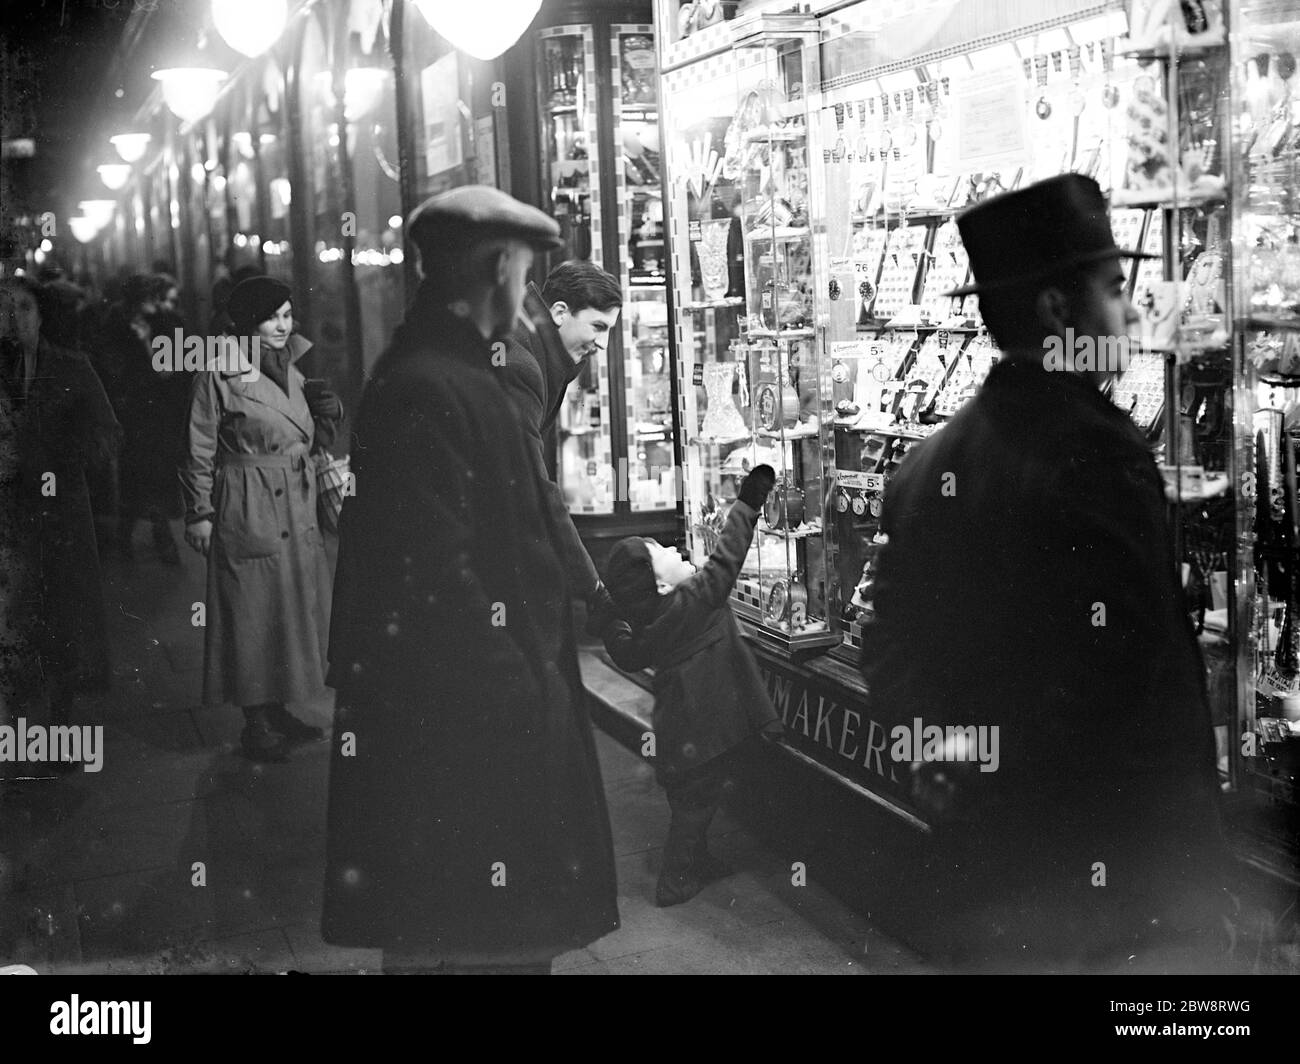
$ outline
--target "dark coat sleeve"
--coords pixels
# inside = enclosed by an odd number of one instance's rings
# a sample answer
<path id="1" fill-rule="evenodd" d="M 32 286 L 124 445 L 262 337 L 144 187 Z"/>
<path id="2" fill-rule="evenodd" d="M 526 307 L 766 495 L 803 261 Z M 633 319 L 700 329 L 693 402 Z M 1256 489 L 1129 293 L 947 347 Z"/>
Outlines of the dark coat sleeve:
<path id="1" fill-rule="evenodd" d="M 737 579 L 752 541 L 758 511 L 738 499 L 732 506 L 717 546 L 701 570 L 676 588 L 675 595 L 680 597 L 692 614 L 708 613 L 726 604 Z"/>

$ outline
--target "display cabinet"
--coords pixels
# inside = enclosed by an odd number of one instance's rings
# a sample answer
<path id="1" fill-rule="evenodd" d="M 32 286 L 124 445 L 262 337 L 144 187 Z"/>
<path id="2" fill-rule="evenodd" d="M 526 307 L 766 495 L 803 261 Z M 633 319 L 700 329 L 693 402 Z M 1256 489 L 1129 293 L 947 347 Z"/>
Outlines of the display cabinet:
<path id="1" fill-rule="evenodd" d="M 769 463 L 778 475 L 733 594 L 733 607 L 761 639 L 792 655 L 807 653 L 834 641 L 826 609 L 823 472 L 826 441 L 821 355 L 815 319 L 815 295 L 824 247 L 812 220 L 822 216 L 817 134 L 808 121 L 810 97 L 820 84 L 816 21 L 801 15 L 757 16 L 729 21 L 725 47 L 669 71 L 663 84 L 668 151 L 667 213 L 672 248 L 678 383 L 688 551 L 698 566 L 712 551 L 741 479 L 756 464 Z"/>
<path id="2" fill-rule="evenodd" d="M 1300 509 L 1296 487 L 1297 411 L 1300 400 L 1300 125 L 1300 110 L 1295 101 L 1297 55 L 1300 51 L 1300 15 L 1292 5 L 1242 0 L 1230 6 L 1231 56 L 1225 63 L 1231 78 L 1231 113 L 1236 149 L 1231 185 L 1234 222 L 1224 274 L 1233 297 L 1236 422 L 1238 546 L 1235 611 L 1242 634 L 1239 676 L 1241 692 L 1242 782 L 1289 824 L 1290 851 L 1275 855 L 1295 873 L 1296 781 L 1300 765 L 1300 547 Z"/>
<path id="3" fill-rule="evenodd" d="M 564 247 L 548 257 L 548 267 L 570 258 L 586 259 L 617 277 L 624 291 L 624 310 L 607 350 L 591 357 L 569 389 L 557 423 L 556 478 L 586 540 L 632 533 L 671 535 L 678 499 L 672 404 L 659 133 L 658 70 L 652 24 L 593 11 L 585 13 L 579 4 L 571 21 L 537 31 L 535 62 L 545 205 L 560 224 Z"/>

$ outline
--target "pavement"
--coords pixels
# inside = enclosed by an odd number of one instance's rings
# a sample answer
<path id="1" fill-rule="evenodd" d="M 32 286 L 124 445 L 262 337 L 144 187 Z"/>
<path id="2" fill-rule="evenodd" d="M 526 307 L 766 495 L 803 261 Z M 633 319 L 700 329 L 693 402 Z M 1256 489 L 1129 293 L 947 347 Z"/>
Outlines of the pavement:
<path id="1" fill-rule="evenodd" d="M 156 558 L 143 525 L 137 530 L 136 561 L 105 560 L 105 587 L 116 682 L 110 695 L 78 701 L 71 723 L 104 726 L 103 770 L 28 781 L 6 789 L 0 801 L 0 965 L 27 964 L 44 974 L 252 972 L 379 973 L 380 952 L 327 946 L 320 936 L 328 762 L 327 742 L 297 749 L 288 764 L 257 766 L 237 752 L 242 719 L 238 708 L 201 706 L 202 629 L 192 626 L 192 605 L 203 598 L 203 560 L 182 547 L 182 567 L 166 567 Z M 598 731 L 598 748 L 612 823 L 618 867 L 620 930 L 556 960 L 556 974 L 900 974 L 935 970 L 812 880 L 797 886 L 790 865 L 723 812 L 711 830 L 712 849 L 738 871 L 683 905 L 658 910 L 652 899 L 669 809 L 648 765 L 635 753 Z M 603 699 L 644 699 L 644 694 L 587 654 L 583 666 L 602 686 Z M 325 701 L 289 707 L 299 716 L 328 729 L 333 705 Z"/>

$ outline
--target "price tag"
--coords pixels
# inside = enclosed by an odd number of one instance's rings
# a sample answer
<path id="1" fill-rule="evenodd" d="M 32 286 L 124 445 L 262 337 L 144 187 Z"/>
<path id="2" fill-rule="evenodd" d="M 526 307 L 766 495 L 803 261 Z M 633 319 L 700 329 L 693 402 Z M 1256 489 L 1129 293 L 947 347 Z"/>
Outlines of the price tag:
<path id="1" fill-rule="evenodd" d="M 703 363 L 697 363 L 693 366 L 692 373 L 692 382 L 693 386 L 703 386 Z"/>
<path id="2" fill-rule="evenodd" d="M 885 486 L 885 478 L 883 474 L 843 470 L 836 469 L 836 477 L 838 486 L 845 489 L 867 491 L 882 491 Z"/>
<path id="3" fill-rule="evenodd" d="M 697 243 L 702 239 L 702 230 L 700 221 L 696 220 L 690 220 L 688 227 L 688 238 L 690 242 Z"/>

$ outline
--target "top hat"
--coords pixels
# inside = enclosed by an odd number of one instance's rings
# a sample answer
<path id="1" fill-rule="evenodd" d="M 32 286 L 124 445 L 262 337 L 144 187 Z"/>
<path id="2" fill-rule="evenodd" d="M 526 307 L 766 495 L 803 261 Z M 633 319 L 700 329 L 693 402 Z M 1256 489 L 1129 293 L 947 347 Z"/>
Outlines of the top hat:
<path id="1" fill-rule="evenodd" d="M 1058 274 L 1075 267 L 1116 257 L 1143 259 L 1159 257 L 1115 246 L 1106 201 L 1096 180 L 1070 172 L 989 199 L 958 215 L 957 224 L 972 267 L 975 282 L 947 292 L 945 296 L 960 296 L 1004 289 Z"/>

